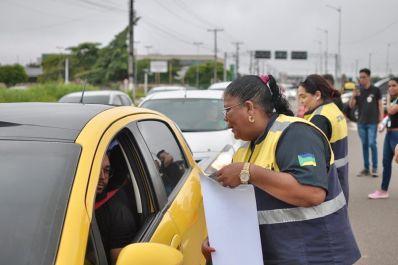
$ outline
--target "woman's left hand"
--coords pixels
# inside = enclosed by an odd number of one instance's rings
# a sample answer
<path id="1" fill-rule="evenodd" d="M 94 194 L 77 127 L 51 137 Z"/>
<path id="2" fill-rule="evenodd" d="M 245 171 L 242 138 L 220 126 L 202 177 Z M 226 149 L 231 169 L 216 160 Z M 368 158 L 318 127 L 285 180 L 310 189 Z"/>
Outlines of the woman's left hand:
<path id="1" fill-rule="evenodd" d="M 225 166 L 217 172 L 217 180 L 222 186 L 227 187 L 233 188 L 238 186 L 241 184 L 240 177 L 240 173 L 243 168 L 244 163 L 240 162 L 238 163 L 233 163 L 226 166 Z"/>

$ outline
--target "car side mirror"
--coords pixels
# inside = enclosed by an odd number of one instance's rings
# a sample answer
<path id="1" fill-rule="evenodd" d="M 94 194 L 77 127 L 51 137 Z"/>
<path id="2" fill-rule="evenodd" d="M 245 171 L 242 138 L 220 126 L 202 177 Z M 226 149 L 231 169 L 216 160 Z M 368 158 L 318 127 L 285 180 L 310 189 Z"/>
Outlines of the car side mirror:
<path id="1" fill-rule="evenodd" d="M 116 265 L 132 265 L 130 264 L 139 265 L 151 265 L 155 264 L 170 265 L 181 265 L 183 262 L 183 254 L 176 249 L 166 245 L 157 243 L 134 243 L 136 244 L 131 244 L 123 248 L 119 255 L 117 260 Z"/>

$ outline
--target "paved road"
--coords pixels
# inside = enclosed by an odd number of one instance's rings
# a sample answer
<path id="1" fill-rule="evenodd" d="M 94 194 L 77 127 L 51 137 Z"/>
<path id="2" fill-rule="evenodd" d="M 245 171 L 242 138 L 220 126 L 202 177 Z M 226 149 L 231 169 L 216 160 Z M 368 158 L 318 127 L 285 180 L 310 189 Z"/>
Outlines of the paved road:
<path id="1" fill-rule="evenodd" d="M 380 187 L 381 182 L 382 164 L 382 147 L 384 139 L 384 133 L 378 135 L 378 146 L 379 168 L 380 177 L 376 178 L 368 177 L 356 177 L 356 173 L 360 171 L 363 167 L 361 145 L 356 129 L 356 123 L 349 123 L 349 150 L 350 166 L 349 170 L 350 176 L 350 191 L 349 212 L 352 226 L 362 254 L 362 259 L 355 264 L 361 265 L 398 265 L 398 165 L 394 163 L 392 171 L 392 177 L 389 190 L 390 198 L 383 200 L 371 200 L 367 198 L 367 194 Z"/>
<path id="2" fill-rule="evenodd" d="M 393 163 L 392 176 L 389 191 L 390 195 L 390 199 L 378 200 L 371 200 L 367 198 L 368 193 L 372 192 L 379 187 L 380 189 L 382 168 L 382 150 L 385 133 L 379 134 L 377 140 L 378 145 L 379 171 L 380 177 L 376 178 L 368 177 L 356 177 L 356 174 L 363 168 L 362 149 L 360 140 L 357 132 L 356 123 L 348 122 L 349 133 L 348 137 L 349 141 L 349 160 L 350 190 L 349 213 L 352 226 L 363 257 L 355 265 L 398 265 L 398 164 Z M 292 111 L 297 111 L 297 101 L 290 101 Z"/>

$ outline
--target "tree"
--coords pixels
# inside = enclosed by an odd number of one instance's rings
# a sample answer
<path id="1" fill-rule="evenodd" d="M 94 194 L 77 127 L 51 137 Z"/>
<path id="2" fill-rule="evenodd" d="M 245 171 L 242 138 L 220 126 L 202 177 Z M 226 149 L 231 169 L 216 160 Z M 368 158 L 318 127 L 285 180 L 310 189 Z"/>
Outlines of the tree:
<path id="1" fill-rule="evenodd" d="M 102 84 L 114 81 L 119 81 L 123 80 L 128 77 L 128 63 L 127 40 L 127 28 L 114 37 L 116 38 L 107 46 L 99 51 L 99 56 L 94 66 L 94 69 L 88 76 L 89 81 Z"/>
<path id="2" fill-rule="evenodd" d="M 212 62 L 206 62 L 208 63 L 200 64 L 198 65 L 199 75 L 199 87 L 208 87 L 211 83 L 212 80 L 214 76 L 214 63 Z M 193 65 L 191 66 L 190 66 L 185 75 L 184 79 L 187 84 L 194 86 L 196 85 L 196 77 L 197 65 Z M 223 74 L 223 64 L 221 63 L 217 63 L 217 76 L 219 80 L 222 80 Z"/>
<path id="3" fill-rule="evenodd" d="M 17 64 L 13 64 L 15 65 L 8 65 L 0 66 L 0 83 L 4 83 L 8 86 L 16 85 L 14 84 L 25 82 L 28 80 L 28 76 L 25 70 L 22 65 Z"/>
<path id="4" fill-rule="evenodd" d="M 63 80 L 64 76 L 64 70 L 65 72 L 64 65 L 66 55 L 58 54 L 50 54 L 42 57 L 42 65 L 43 71 L 42 75 L 40 75 L 38 79 L 40 82 L 53 81 L 59 81 Z"/>
<path id="5" fill-rule="evenodd" d="M 67 49 L 71 52 L 69 57 L 70 59 L 70 75 L 73 80 L 77 78 L 81 79 L 85 79 L 91 72 L 97 60 L 100 49 L 99 50 L 100 43 L 94 43 L 86 42 L 82 43 L 75 47 L 70 47 Z"/>

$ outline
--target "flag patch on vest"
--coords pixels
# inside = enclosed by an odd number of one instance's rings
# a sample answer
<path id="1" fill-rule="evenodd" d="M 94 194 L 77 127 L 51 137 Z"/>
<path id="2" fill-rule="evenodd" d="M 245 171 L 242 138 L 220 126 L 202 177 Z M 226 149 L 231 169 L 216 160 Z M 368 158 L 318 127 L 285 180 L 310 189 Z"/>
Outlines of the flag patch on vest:
<path id="1" fill-rule="evenodd" d="M 298 158 L 300 166 L 316 166 L 316 162 L 314 154 L 308 153 L 304 154 L 298 155 Z"/>

